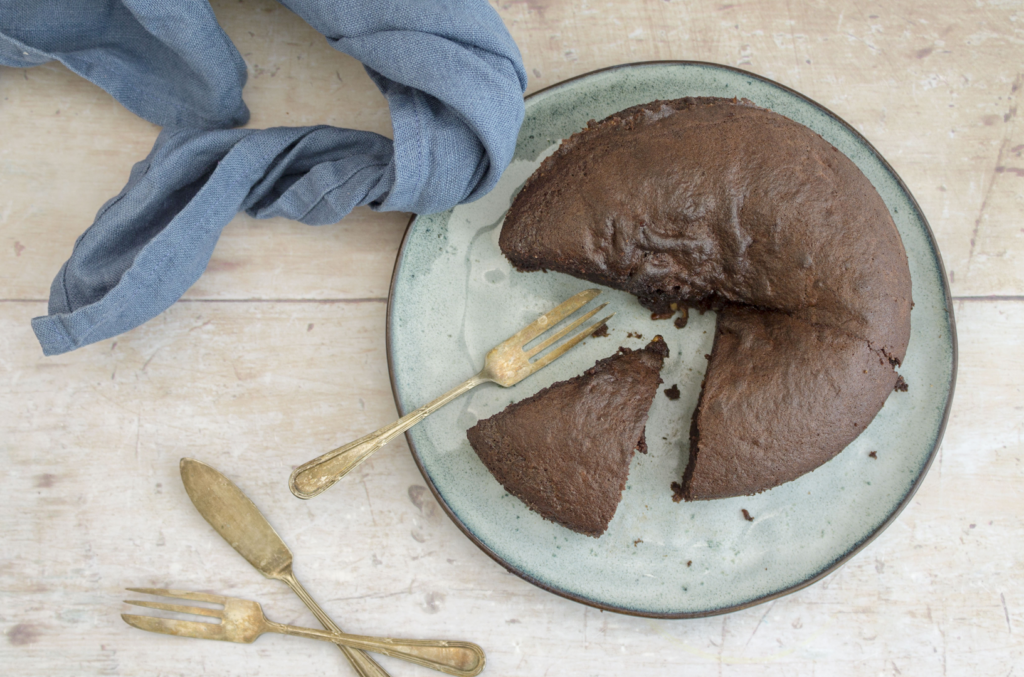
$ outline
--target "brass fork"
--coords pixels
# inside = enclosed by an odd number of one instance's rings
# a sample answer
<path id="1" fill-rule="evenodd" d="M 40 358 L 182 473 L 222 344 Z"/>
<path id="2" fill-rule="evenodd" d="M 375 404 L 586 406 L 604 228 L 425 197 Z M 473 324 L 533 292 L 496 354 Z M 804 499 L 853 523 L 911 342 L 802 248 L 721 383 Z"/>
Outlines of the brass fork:
<path id="1" fill-rule="evenodd" d="M 147 631 L 180 636 L 243 643 L 251 643 L 264 633 L 271 632 L 328 641 L 349 647 L 378 653 L 403 660 L 459 677 L 473 677 L 482 671 L 485 661 L 484 651 L 477 645 L 469 642 L 438 640 L 401 640 L 363 636 L 317 630 L 277 623 L 267 619 L 259 602 L 205 593 L 153 588 L 127 588 L 133 592 L 220 605 L 221 609 L 139 600 L 125 600 L 126 604 L 178 613 L 211 617 L 221 620 L 219 624 L 210 622 L 182 620 L 130 614 L 122 614 L 122 618 L 130 625 Z"/>
<path id="2" fill-rule="evenodd" d="M 377 431 L 324 454 L 296 468 L 291 475 L 289 483 L 292 493 L 299 498 L 308 499 L 318 495 L 347 474 L 378 449 L 441 407 L 480 384 L 490 381 L 507 388 L 551 363 L 607 322 L 614 314 L 601 319 L 535 360 L 531 360 L 592 317 L 608 304 L 603 304 L 580 317 L 534 347 L 526 349 L 527 344 L 555 327 L 598 295 L 601 290 L 591 289 L 574 296 L 545 314 L 487 353 L 484 367 L 479 373 L 440 397 Z"/>

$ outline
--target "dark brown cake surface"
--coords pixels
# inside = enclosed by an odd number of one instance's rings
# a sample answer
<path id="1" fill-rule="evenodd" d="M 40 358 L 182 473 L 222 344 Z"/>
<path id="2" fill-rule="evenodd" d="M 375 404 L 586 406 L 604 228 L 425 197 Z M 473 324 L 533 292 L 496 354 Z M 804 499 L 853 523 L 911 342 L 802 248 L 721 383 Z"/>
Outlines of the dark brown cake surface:
<path id="1" fill-rule="evenodd" d="M 620 501 L 635 449 L 645 450 L 644 429 L 651 403 L 661 381 L 659 373 L 669 349 L 659 336 L 643 349 L 634 351 L 622 348 L 614 356 L 601 360 L 580 376 L 557 383 L 476 424 L 466 435 L 480 459 L 506 490 L 544 517 L 577 532 L 596 537 L 605 531 Z"/>
<path id="2" fill-rule="evenodd" d="M 499 239 L 501 250 L 520 271 L 555 270 L 633 293 L 649 309 L 663 313 L 671 304 L 719 310 L 719 331 L 695 419 L 694 441 L 684 483 L 688 500 L 755 493 L 792 479 L 830 459 L 856 436 L 844 432 L 859 424 L 858 434 L 880 409 L 897 379 L 892 367 L 904 359 L 910 329 L 911 283 L 905 250 L 884 202 L 853 162 L 812 131 L 784 117 L 742 101 L 690 98 L 650 103 L 620 112 L 569 138 L 530 178 L 508 212 Z M 850 371 L 869 355 L 882 360 L 884 376 L 866 367 Z M 726 384 L 744 374 L 745 383 Z"/>

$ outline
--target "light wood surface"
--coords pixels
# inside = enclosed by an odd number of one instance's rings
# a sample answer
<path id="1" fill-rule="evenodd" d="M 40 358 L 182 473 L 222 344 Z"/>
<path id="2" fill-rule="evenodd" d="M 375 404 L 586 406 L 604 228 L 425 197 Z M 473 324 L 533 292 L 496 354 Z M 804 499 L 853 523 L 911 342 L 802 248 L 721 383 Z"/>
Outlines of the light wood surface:
<path id="1" fill-rule="evenodd" d="M 1017 111 L 1024 98 L 1024 6 L 1019 2 L 769 2 L 504 0 L 495 5 L 523 52 L 532 91 L 593 69 L 630 61 L 692 59 L 739 66 L 794 88 L 836 112 L 863 133 L 901 174 L 931 222 L 952 281 L 960 343 L 960 368 L 955 401 L 941 453 L 913 502 L 890 529 L 825 581 L 772 603 L 725 616 L 689 621 L 658 621 L 605 613 L 551 595 L 506 572 L 470 543 L 436 505 L 402 440 L 393 443 L 313 503 L 293 499 L 284 481 L 293 465 L 394 419 L 384 344 L 386 295 L 407 215 L 358 210 L 337 225 L 313 228 L 277 219 L 258 221 L 240 215 L 228 226 L 206 273 L 179 304 L 134 332 L 56 358 L 43 358 L 28 322 L 45 311 L 50 281 L 99 207 L 118 192 L 159 131 L 92 85 L 54 64 L 23 70 L 0 68 L 0 612 L 0 672 L 12 675 L 351 675 L 332 646 L 267 636 L 251 647 L 145 634 L 120 621 L 124 585 L 203 589 L 260 600 L 280 622 L 316 624 L 285 586 L 263 579 L 221 541 L 190 505 L 178 477 L 178 458 L 196 456 L 227 473 L 263 508 L 295 553 L 297 574 L 343 628 L 357 633 L 464 639 L 480 643 L 488 653 L 487 675 L 871 675 L 1024 675 L 1024 129 Z M 274 2 L 223 0 L 213 8 L 250 67 L 245 94 L 255 127 L 324 123 L 391 133 L 386 104 L 356 61 L 333 51 L 302 21 Z M 426 675 L 426 669 L 381 658 L 392 675 Z"/>

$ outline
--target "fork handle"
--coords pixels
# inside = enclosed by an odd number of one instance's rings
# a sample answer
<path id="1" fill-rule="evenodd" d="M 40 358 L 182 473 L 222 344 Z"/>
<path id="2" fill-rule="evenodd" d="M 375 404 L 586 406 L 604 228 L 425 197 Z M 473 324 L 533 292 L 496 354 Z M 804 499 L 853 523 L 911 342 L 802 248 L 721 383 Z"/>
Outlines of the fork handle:
<path id="1" fill-rule="evenodd" d="M 290 489 L 295 496 L 302 499 L 308 499 L 316 496 L 331 486 L 347 474 L 378 449 L 425 418 L 436 410 L 480 384 L 491 380 L 481 372 L 436 399 L 377 431 L 326 453 L 296 468 L 291 475 L 289 482 Z"/>
<path id="2" fill-rule="evenodd" d="M 328 641 L 350 648 L 373 652 L 404 660 L 458 677 L 473 677 L 482 671 L 485 661 L 485 655 L 481 647 L 469 642 L 441 640 L 403 640 L 337 633 L 310 629 L 267 621 L 267 630 L 288 635 Z"/>

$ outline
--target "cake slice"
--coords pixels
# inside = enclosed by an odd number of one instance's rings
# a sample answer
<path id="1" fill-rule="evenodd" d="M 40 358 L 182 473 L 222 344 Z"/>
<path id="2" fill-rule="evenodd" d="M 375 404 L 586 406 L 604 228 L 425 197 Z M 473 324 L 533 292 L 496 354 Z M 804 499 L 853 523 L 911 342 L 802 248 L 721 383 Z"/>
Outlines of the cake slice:
<path id="1" fill-rule="evenodd" d="M 795 479 L 833 458 L 866 428 L 877 411 L 877 404 L 893 391 L 898 377 L 887 360 L 863 342 L 829 326 L 811 326 L 786 314 L 766 312 L 747 307 L 727 307 L 719 312 L 713 349 L 691 426 L 689 459 L 682 483 L 672 483 L 676 500 L 705 500 L 753 494 Z"/>
<path id="2" fill-rule="evenodd" d="M 466 433 L 479 458 L 504 488 L 546 519 L 593 538 L 604 534 L 619 504 L 635 450 L 647 453 L 644 431 L 651 403 L 662 381 L 658 375 L 669 350 L 660 335 L 639 351 L 620 348 L 618 353 L 599 361 L 582 375 L 554 384 L 478 423 Z"/>

